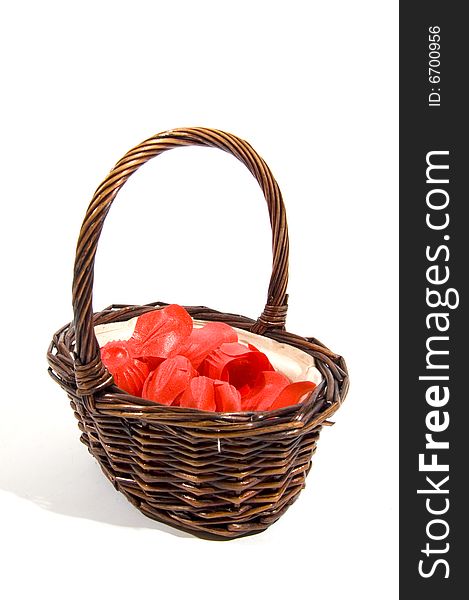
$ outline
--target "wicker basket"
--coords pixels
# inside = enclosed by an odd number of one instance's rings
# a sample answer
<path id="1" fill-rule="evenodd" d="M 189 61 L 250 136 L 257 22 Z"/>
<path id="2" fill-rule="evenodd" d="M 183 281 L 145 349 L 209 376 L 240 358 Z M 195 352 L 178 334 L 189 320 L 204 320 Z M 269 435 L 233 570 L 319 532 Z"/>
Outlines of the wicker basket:
<path id="1" fill-rule="evenodd" d="M 247 142 L 225 132 L 202 128 L 172 130 L 155 135 L 129 151 L 116 165 L 95 193 L 87 211 L 79 236 L 74 272 L 73 293 L 74 320 L 55 334 L 48 350 L 49 373 L 67 393 L 82 432 L 81 439 L 116 489 L 148 517 L 202 537 L 234 538 L 264 530 L 278 519 L 296 499 L 304 486 L 320 431 L 344 400 L 348 389 L 347 369 L 343 358 L 332 352 L 317 340 L 286 332 L 288 261 L 288 235 L 284 205 L 279 187 L 266 164 Z M 246 165 L 261 187 L 267 202 L 272 230 L 273 266 L 266 307 L 257 321 L 239 315 L 222 313 L 205 307 L 185 307 L 194 319 L 224 322 L 298 348 L 312 356 L 323 377 L 322 382 L 304 403 L 274 411 L 245 413 L 217 413 L 160 405 L 125 393 L 114 385 L 112 377 L 102 364 L 94 326 L 128 320 L 164 304 L 136 306 L 113 305 L 99 313 L 93 313 L 92 295 L 95 254 L 105 218 L 117 193 L 131 175 L 145 162 L 167 150 L 188 145 L 215 147 L 230 153 Z"/>

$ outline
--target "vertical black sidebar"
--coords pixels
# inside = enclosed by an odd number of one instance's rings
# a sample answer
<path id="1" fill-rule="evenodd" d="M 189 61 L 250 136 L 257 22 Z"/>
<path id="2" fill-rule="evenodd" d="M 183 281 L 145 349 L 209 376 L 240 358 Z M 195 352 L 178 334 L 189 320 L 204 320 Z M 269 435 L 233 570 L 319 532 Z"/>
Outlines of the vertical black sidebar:
<path id="1" fill-rule="evenodd" d="M 469 384 L 469 330 L 467 308 L 467 285 L 469 253 L 469 226 L 466 218 L 469 200 L 466 182 L 469 175 L 468 61 L 469 26 L 461 11 L 467 8 L 464 3 L 427 1 L 422 3 L 400 2 L 400 353 L 400 594 L 401 598 L 454 599 L 469 596 L 465 589 L 465 580 L 469 575 L 468 556 L 469 458 Z"/>

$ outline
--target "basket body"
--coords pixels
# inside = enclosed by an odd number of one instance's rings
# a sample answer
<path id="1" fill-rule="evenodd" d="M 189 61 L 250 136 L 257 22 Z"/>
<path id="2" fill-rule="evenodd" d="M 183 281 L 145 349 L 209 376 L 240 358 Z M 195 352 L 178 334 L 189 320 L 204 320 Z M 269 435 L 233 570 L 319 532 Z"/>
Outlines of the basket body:
<path id="1" fill-rule="evenodd" d="M 279 518 L 296 499 L 304 486 L 321 429 L 340 406 L 348 391 L 348 375 L 344 359 L 313 338 L 306 338 L 286 332 L 288 264 L 288 232 L 282 196 L 276 182 L 264 161 L 245 140 L 218 130 L 194 128 L 173 130 L 155 135 L 129 151 L 115 166 L 95 193 L 86 213 L 78 241 L 74 272 L 73 295 L 74 320 L 55 334 L 48 350 L 49 373 L 68 395 L 82 434 L 81 438 L 115 487 L 144 514 L 151 518 L 203 537 L 229 539 L 262 531 Z M 165 151 L 185 145 L 216 147 L 231 154 L 244 163 L 259 183 L 267 203 L 272 231 L 272 271 L 265 308 L 257 321 L 238 315 L 221 313 L 205 307 L 185 307 L 194 319 L 223 322 L 297 348 L 312 356 L 323 378 L 307 400 L 300 404 L 266 412 L 220 413 L 163 405 L 127 394 L 115 386 L 111 375 L 103 365 L 94 329 L 96 325 L 125 321 L 164 305 L 160 303 L 138 306 L 113 305 L 100 313 L 93 313 L 92 294 L 96 249 L 106 216 L 120 188 L 142 164 Z"/>
<path id="2" fill-rule="evenodd" d="M 93 402 L 85 402 L 77 392 L 73 363 L 70 358 L 74 345 L 73 325 L 68 325 L 55 334 L 48 355 L 51 375 L 67 393 L 82 433 L 81 439 L 115 487 L 146 516 L 202 537 L 233 538 L 262 531 L 277 520 L 297 498 L 305 483 L 322 426 L 338 407 L 332 396 L 327 400 L 327 385 L 320 385 L 308 402 L 308 410 L 299 405 L 271 412 L 226 414 L 206 413 L 192 409 L 173 408 L 131 397 L 115 388 L 94 395 Z M 279 331 L 268 336 L 286 342 L 314 356 L 318 367 L 326 378 L 333 377 L 332 389 L 345 396 L 348 379 L 344 361 L 313 340 Z M 194 318 L 222 321 L 242 329 L 250 329 L 254 321 L 245 317 L 220 313 L 204 307 L 185 307 Z M 140 315 L 155 305 L 125 307 L 111 307 L 95 315 L 95 324 L 116 322 Z"/>

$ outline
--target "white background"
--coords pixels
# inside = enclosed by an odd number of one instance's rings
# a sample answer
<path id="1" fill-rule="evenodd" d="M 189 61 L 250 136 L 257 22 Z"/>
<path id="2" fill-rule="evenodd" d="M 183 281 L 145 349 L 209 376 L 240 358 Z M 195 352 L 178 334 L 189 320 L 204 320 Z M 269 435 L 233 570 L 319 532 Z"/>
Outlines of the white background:
<path id="1" fill-rule="evenodd" d="M 2 248 L 2 384 L 0 426 L 0 595 L 4 598 L 237 598 L 397 599 L 397 3 L 388 1 L 282 2 L 43 2 L 4 3 L 0 17 L 1 82 Z M 268 162 L 282 189 L 289 218 L 291 257 L 289 331 L 315 336 L 346 357 L 351 375 L 351 391 L 332 428 L 324 430 L 305 491 L 279 522 L 261 535 L 224 543 L 201 541 L 144 518 L 113 489 L 83 445 L 65 394 L 46 375 L 45 352 L 53 332 L 71 319 L 71 277 L 75 243 L 82 217 L 93 192 L 112 166 L 129 148 L 158 131 L 191 124 L 226 129 L 248 140 Z M 197 148 L 170 152 L 143 167 L 120 193 L 104 229 L 97 260 L 94 308 L 98 310 L 113 302 L 140 303 L 154 300 L 201 305 L 257 317 L 265 301 L 270 265 L 270 237 L 266 207 L 255 181 L 238 161 L 218 151 Z"/>

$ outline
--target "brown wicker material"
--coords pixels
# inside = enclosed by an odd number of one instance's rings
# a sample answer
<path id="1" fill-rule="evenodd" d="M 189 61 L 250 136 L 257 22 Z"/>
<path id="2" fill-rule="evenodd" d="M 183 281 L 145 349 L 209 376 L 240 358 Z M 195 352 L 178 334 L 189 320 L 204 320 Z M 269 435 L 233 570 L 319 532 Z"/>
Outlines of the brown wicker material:
<path id="1" fill-rule="evenodd" d="M 288 237 L 285 211 L 280 190 L 268 167 L 247 142 L 227 133 L 210 129 L 192 128 L 173 130 L 155 135 L 128 152 L 116 165 L 95 193 L 87 211 L 78 240 L 74 274 L 73 293 L 74 321 L 55 333 L 48 351 L 49 373 L 67 393 L 82 433 L 81 438 L 115 487 L 148 517 L 203 537 L 232 538 L 261 531 L 277 520 L 295 500 L 304 486 L 320 431 L 344 400 L 348 389 L 347 369 L 343 358 L 333 353 L 317 340 L 288 333 L 284 328 L 287 309 Z M 95 255 L 104 220 L 117 193 L 131 175 L 148 160 L 166 150 L 188 145 L 210 146 L 229 152 L 244 163 L 259 183 L 267 202 L 272 229 L 273 265 L 266 307 L 257 321 L 238 315 L 221 313 L 205 307 L 185 307 L 194 318 L 224 322 L 299 348 L 314 357 L 324 380 L 304 403 L 274 411 L 250 413 L 215 413 L 179 407 L 170 407 L 132 396 L 118 389 L 102 363 L 93 327 L 98 324 L 127 320 L 164 304 L 133 306 L 114 305 L 99 313 L 93 313 L 92 294 Z"/>

